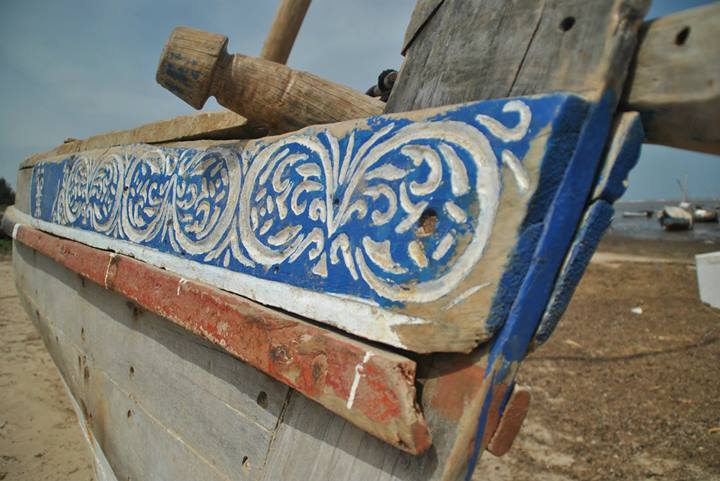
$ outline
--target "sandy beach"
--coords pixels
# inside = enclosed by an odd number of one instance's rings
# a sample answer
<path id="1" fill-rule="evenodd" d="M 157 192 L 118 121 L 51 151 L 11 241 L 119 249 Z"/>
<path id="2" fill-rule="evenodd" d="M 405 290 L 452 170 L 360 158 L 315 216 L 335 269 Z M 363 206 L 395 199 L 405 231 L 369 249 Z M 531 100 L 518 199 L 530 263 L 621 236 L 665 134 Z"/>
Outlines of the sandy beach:
<path id="1" fill-rule="evenodd" d="M 699 303 L 692 255 L 698 252 L 717 250 L 720 246 L 688 242 L 635 241 L 610 237 L 603 242 L 600 255 L 595 257 L 554 337 L 530 356 L 521 370 L 519 382 L 531 386 L 533 399 L 525 426 L 510 453 L 501 459 L 485 455 L 474 480 L 556 481 L 621 479 L 632 480 L 720 480 L 720 312 Z M 39 337 L 17 301 L 9 256 L 0 258 L 0 480 L 93 480 L 92 461 L 58 374 Z M 643 314 L 631 312 L 639 306 Z"/>
<path id="2" fill-rule="evenodd" d="M 59 374 L 40 337 L 21 306 L 15 288 L 9 255 L 0 255 L 0 480 L 57 481 L 88 481 L 94 478 L 92 460 Z"/>

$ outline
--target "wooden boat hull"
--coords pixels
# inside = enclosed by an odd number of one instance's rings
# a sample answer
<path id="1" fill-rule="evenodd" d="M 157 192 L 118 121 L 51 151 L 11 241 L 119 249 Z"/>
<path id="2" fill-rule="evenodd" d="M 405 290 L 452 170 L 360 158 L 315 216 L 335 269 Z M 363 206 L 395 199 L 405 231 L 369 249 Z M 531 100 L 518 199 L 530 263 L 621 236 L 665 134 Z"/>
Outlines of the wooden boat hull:
<path id="1" fill-rule="evenodd" d="M 367 479 L 417 479 L 410 471 L 412 454 L 394 454 L 408 459 L 394 467 L 381 463 L 390 447 L 337 416 L 328 416 L 326 409 L 216 347 L 167 320 L 142 310 L 125 298 L 84 279 L 45 256 L 16 242 L 13 259 L 18 291 L 24 305 L 65 381 L 97 462 L 98 479 L 209 480 L 248 479 L 278 480 L 343 479 L 349 469 L 368 475 Z M 311 453 L 302 446 L 314 446 Z"/>
<path id="2" fill-rule="evenodd" d="M 680 207 L 666 206 L 660 213 L 658 216 L 658 220 L 662 227 L 667 231 L 681 231 L 693 229 L 693 216 L 686 210 Z"/>

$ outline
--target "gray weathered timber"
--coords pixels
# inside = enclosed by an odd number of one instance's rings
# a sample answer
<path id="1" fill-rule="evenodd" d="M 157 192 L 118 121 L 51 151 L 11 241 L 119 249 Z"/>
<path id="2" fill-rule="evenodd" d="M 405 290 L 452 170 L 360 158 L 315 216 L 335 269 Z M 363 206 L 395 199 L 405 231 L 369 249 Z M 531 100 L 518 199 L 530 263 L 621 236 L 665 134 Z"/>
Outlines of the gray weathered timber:
<path id="1" fill-rule="evenodd" d="M 632 75 L 629 81 L 623 108 L 640 112 L 648 142 L 716 154 L 720 153 L 720 52 L 720 2 L 681 12 L 677 14 L 651 21 L 644 25 Z"/>
<path id="2" fill-rule="evenodd" d="M 473 100 L 556 91 L 570 91 L 597 98 L 608 90 L 618 97 L 636 44 L 637 33 L 650 1 L 599 0 L 592 2 L 579 1 L 487 1 L 445 0 L 441 3 L 421 0 L 416 8 L 423 12 L 414 15 L 406 60 L 385 111 L 398 112 Z M 452 481 L 463 478 L 486 390 L 480 389 L 487 359 L 486 352 L 482 347 L 468 356 L 435 355 L 423 391 L 422 405 L 433 435 L 433 446 L 422 456 L 410 457 L 398 450 L 387 448 L 381 452 L 371 437 L 300 396 L 292 395 L 273 444 L 267 481 L 396 479 L 401 480 L 437 480 Z M 445 393 L 455 398 L 461 414 L 435 408 Z M 563 19 L 574 17 L 573 26 L 563 31 Z M 431 17 L 422 21 L 422 14 Z"/>
<path id="3" fill-rule="evenodd" d="M 268 447 L 287 394 L 287 388 L 188 332 L 163 319 L 140 310 L 122 298 L 80 278 L 47 258 L 17 243 L 14 261 L 19 292 L 65 380 L 85 414 L 85 419 L 119 479 L 260 479 Z M 260 406 L 257 401 L 261 392 L 265 393 Z M 174 462 L 156 462 L 160 459 Z"/>
<path id="4" fill-rule="evenodd" d="M 198 140 L 220 140 L 253 138 L 262 136 L 265 131 L 249 123 L 247 119 L 233 112 L 225 111 L 221 112 L 202 112 L 149 123 L 127 130 L 113 131 L 100 134 L 84 139 L 67 142 L 48 151 L 35 154 L 24 160 L 21 164 L 21 168 L 30 166 L 42 159 L 58 155 L 68 155 L 87 150 L 106 148 L 121 145 L 142 143 L 149 144 L 159 144 L 171 142 Z"/>
<path id="5" fill-rule="evenodd" d="M 637 30 L 649 4 L 648 0 L 585 1 L 575 0 L 554 1 L 522 0 L 511 2 L 503 0 L 446 0 L 436 9 L 431 9 L 420 3 L 430 16 L 407 48 L 406 58 L 386 108 L 386 112 L 396 112 L 475 100 L 560 91 L 590 95 L 607 89 L 619 94 L 636 42 Z"/>
<path id="6" fill-rule="evenodd" d="M 276 435 L 268 461 L 265 481 L 306 481 L 310 480 L 349 481 L 375 480 L 384 481 L 417 480 L 425 479 L 417 470 L 417 458 L 393 448 L 358 429 L 341 418 L 330 413 L 316 403 L 301 395 L 293 393 Z M 434 458 L 426 455 L 421 459 L 429 460 Z"/>
<path id="7" fill-rule="evenodd" d="M 441 5 L 444 0 L 418 0 L 412 13 L 410 21 L 406 29 L 403 40 L 402 53 L 404 55 L 407 49 L 414 39 L 417 34 L 425 25 L 428 19 L 431 18 L 437 8 Z"/>

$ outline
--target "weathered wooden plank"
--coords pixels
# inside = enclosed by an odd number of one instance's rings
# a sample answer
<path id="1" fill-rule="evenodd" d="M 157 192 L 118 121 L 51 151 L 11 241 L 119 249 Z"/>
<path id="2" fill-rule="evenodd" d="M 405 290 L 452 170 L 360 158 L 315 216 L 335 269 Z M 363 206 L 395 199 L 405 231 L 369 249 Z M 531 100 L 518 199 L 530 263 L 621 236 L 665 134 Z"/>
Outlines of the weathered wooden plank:
<path id="1" fill-rule="evenodd" d="M 282 64 L 286 64 L 296 38 L 310 4 L 312 0 L 282 0 L 279 6 L 269 32 L 262 49 L 261 58 Z"/>
<path id="2" fill-rule="evenodd" d="M 123 295 L 149 311 L 158 314 L 207 339 L 255 367 L 295 389 L 382 439 L 412 453 L 423 452 L 431 443 L 425 422 L 415 404 L 415 363 L 403 357 L 382 351 L 253 304 L 243 299 L 174 275 L 130 258 L 91 248 L 78 243 L 57 238 L 24 226 L 12 229 L 15 240 L 51 258 L 60 264 L 103 287 Z M 125 351 L 105 354 L 117 364 L 133 354 Z M 94 344 L 88 335 L 89 353 L 103 340 Z M 163 377 L 150 386 L 162 385 Z"/>
<path id="3" fill-rule="evenodd" d="M 619 97 L 628 61 L 634 53 L 636 36 L 649 1 L 643 0 L 613 2 L 603 1 L 583 2 L 575 0 L 525 0 L 510 2 L 502 0 L 475 1 L 465 0 L 446 0 L 435 10 L 428 9 L 430 16 L 407 48 L 406 58 L 387 104 L 386 112 L 396 112 L 476 100 L 561 91 L 594 95 L 609 89 Z M 426 2 L 420 2 L 417 8 L 426 8 Z M 598 38 L 608 39 L 600 44 Z M 613 17 L 607 16 L 611 9 Z"/>
<path id="4" fill-rule="evenodd" d="M 279 427 L 268 460 L 264 481 L 296 481 L 319 480 L 347 481 L 364 480 L 390 481 L 423 479 L 406 470 L 414 461 L 414 457 L 396 450 L 389 449 L 382 443 L 350 425 L 337 416 L 328 415 L 320 407 L 301 396 L 293 395 Z"/>
<path id="5" fill-rule="evenodd" d="M 253 138 L 261 137 L 266 131 L 249 123 L 247 119 L 233 112 L 201 112 L 195 114 L 176 117 L 172 119 L 149 123 L 127 130 L 109 132 L 90 137 L 86 139 L 70 141 L 48 151 L 32 155 L 21 163 L 20 169 L 29 168 L 35 163 L 43 159 L 60 155 L 67 155 L 89 150 L 109 148 L 115 146 L 141 143 L 150 144 L 159 144 L 180 141 L 201 140 L 219 140 Z"/>
<path id="6" fill-rule="evenodd" d="M 498 100 L 311 128 L 290 135 L 207 149 L 132 146 L 46 160 L 34 165 L 31 190 L 17 194 L 31 196 L 31 225 L 101 248 L 123 253 L 266 304 L 330 324 L 360 336 L 418 352 L 469 350 L 499 327 L 503 300 L 517 290 L 515 261 L 507 263 L 508 254 L 514 247 L 519 227 L 543 220 L 580 138 L 578 134 L 592 108 L 579 97 L 556 95 Z M 578 159 L 592 173 L 596 156 Z M 521 262 L 528 262 L 532 249 L 525 249 Z"/>
<path id="7" fill-rule="evenodd" d="M 156 75 L 157 82 L 197 109 L 201 108 L 209 96 L 214 96 L 220 104 L 275 132 L 285 132 L 311 125 L 372 116 L 382 112 L 383 103 L 350 88 L 323 79 L 309 73 L 293 70 L 283 65 L 267 60 L 240 55 L 229 55 L 226 50 L 227 37 L 184 27 L 179 27 L 174 30 L 163 51 Z"/>
<path id="8" fill-rule="evenodd" d="M 645 136 L 643 127 L 638 112 L 627 112 L 617 116 L 613 129 L 612 136 L 607 148 L 602 168 L 599 172 L 595 187 L 589 202 L 602 199 L 612 204 L 624 194 L 628 186 L 628 179 L 630 171 L 635 167 L 639 159 L 639 153 Z"/>
<path id="9" fill-rule="evenodd" d="M 403 44 L 401 51 L 403 55 L 418 33 L 425 25 L 428 19 L 431 18 L 435 11 L 444 0 L 418 0 L 412 13 L 410 21 L 404 35 Z"/>
<path id="10" fill-rule="evenodd" d="M 251 368 L 212 348 L 185 331 L 175 328 L 167 321 L 147 313 L 133 314 L 123 299 L 91 283 L 84 284 L 77 275 L 18 243 L 14 261 L 19 292 L 31 317 L 85 416 L 85 420 L 109 461 L 118 479 L 242 479 L 259 479 L 262 470 L 249 470 L 249 462 L 262 467 L 265 452 L 272 438 L 272 431 L 262 427 L 253 421 L 278 415 L 287 390 Z M 257 389 L 264 389 L 269 399 L 268 406 L 256 404 Z M 173 462 L 158 462 L 159 458 Z"/>
<path id="11" fill-rule="evenodd" d="M 639 46 L 622 108 L 640 111 L 648 142 L 716 154 L 720 153 L 720 92 L 720 4 L 713 3 L 706 6 L 695 8 L 666 17 L 653 20 L 644 25 Z"/>

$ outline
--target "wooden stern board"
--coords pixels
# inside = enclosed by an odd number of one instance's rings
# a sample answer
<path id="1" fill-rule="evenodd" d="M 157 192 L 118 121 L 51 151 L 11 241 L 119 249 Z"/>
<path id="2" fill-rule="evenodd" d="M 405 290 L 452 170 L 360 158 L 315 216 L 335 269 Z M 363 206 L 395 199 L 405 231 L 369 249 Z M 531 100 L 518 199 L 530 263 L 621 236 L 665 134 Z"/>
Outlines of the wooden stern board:
<path id="1" fill-rule="evenodd" d="M 186 143 L 181 147 L 134 145 L 54 157 L 33 163 L 30 181 L 18 192 L 29 199 L 22 223 L 70 239 L 137 258 L 187 278 L 196 279 L 267 305 L 337 327 L 360 337 L 417 352 L 468 351 L 497 331 L 528 267 L 534 245 L 517 233 L 541 222 L 551 210 L 579 209 L 585 200 L 577 185 L 589 189 L 603 145 L 608 114 L 599 105 L 575 96 L 551 95 L 489 101 L 306 128 L 294 134 L 211 147 Z M 581 193 L 565 204 L 553 206 L 551 200 L 564 189 Z M 557 181 L 575 169 L 584 173 L 586 180 L 564 185 Z M 601 134 L 582 136 L 583 129 Z"/>
<path id="2" fill-rule="evenodd" d="M 605 133 L 593 132 L 596 137 L 606 137 L 637 41 L 638 30 L 649 5 L 648 1 L 609 0 L 590 2 L 574 1 L 468 2 L 445 0 L 432 14 L 407 48 L 406 59 L 388 103 L 388 111 L 427 107 L 441 103 L 561 90 L 581 92 L 589 98 L 596 98 L 605 111 L 596 110 Z M 544 261 L 530 269 L 500 331 L 487 348 L 478 350 L 465 358 L 436 356 L 423 390 L 423 408 L 434 435 L 434 448 L 443 453 L 446 462 L 436 479 L 470 478 L 480 455 L 492 436 L 512 387 L 514 376 L 531 343 L 546 304 L 534 300 L 534 294 L 553 285 L 542 283 L 544 275 L 553 280 L 564 260 L 564 253 L 576 235 L 573 228 L 560 237 L 545 223 L 532 257 Z M 455 398 L 464 408 L 460 416 L 451 417 L 442 412 L 452 399 L 444 393 L 453 385 Z M 577 225 L 587 209 L 581 209 L 563 220 L 572 226 Z M 531 241 L 535 234 L 528 228 L 527 234 Z"/>
<path id="3" fill-rule="evenodd" d="M 428 16 L 409 40 L 406 61 L 388 104 L 388 111 L 402 111 L 444 104 L 506 96 L 567 90 L 581 92 L 600 98 L 608 89 L 616 99 L 635 46 L 637 32 L 649 2 L 608 1 L 522 2 L 487 1 L 476 2 L 420 0 L 415 9 L 434 3 L 426 11 Z M 448 480 L 471 479 L 477 457 L 492 435 L 518 363 L 511 363 L 512 371 L 496 377 L 490 389 L 488 366 L 497 366 L 498 355 L 492 356 L 487 343 L 468 355 L 436 354 L 425 360 L 427 371 L 423 384 L 422 405 L 433 435 L 433 447 L 422 456 L 411 457 L 398 451 L 386 451 L 373 439 L 335 416 L 316 410 L 303 396 L 291 396 L 270 457 L 274 476 L 266 479 L 289 481 L 311 479 Z M 566 32 L 556 29 L 567 16 L 576 16 L 573 28 Z M 529 343 L 534 331 L 528 327 L 523 334 Z M 534 322 L 540 321 L 543 311 L 539 308 Z M 572 233 L 567 238 L 568 245 L 577 234 Z M 580 209 L 578 223 L 585 209 Z M 612 116 L 612 104 L 607 115 Z M 496 349 L 503 343 L 494 343 Z"/>

